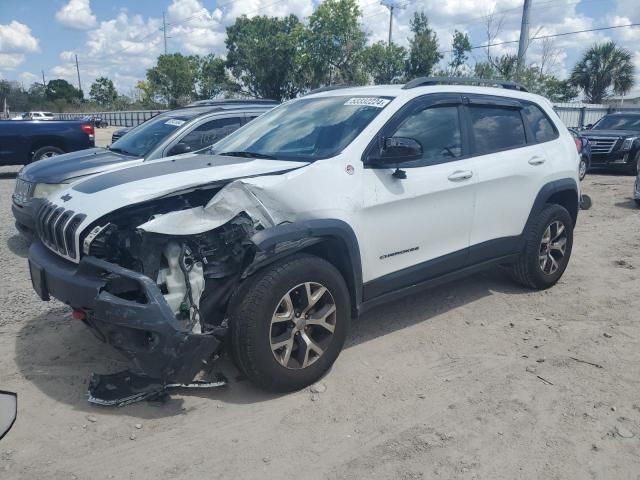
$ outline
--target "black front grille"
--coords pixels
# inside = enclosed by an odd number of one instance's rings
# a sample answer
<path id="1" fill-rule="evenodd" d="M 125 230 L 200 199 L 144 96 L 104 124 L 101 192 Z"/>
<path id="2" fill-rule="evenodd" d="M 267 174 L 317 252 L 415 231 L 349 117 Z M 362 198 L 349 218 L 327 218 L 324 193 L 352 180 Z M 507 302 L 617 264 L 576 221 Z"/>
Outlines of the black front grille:
<path id="1" fill-rule="evenodd" d="M 37 212 L 36 230 L 41 241 L 51 249 L 71 259 L 76 259 L 77 255 L 75 243 L 76 232 L 86 215 L 76 214 L 70 210 L 66 210 L 62 207 L 58 207 L 49 202 L 45 202 Z"/>

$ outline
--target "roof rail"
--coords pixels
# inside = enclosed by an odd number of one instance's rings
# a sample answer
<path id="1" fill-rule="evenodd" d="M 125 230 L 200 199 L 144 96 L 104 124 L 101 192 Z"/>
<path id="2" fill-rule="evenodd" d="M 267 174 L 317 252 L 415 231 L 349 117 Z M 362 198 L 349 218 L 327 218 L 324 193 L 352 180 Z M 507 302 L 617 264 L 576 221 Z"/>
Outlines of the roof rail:
<path id="1" fill-rule="evenodd" d="M 352 85 L 344 84 L 337 84 L 335 85 L 330 85 L 318 88 L 310 91 L 303 96 L 305 96 L 322 92 L 334 90 L 346 88 L 350 88 L 351 86 Z"/>
<path id="2" fill-rule="evenodd" d="M 424 86 L 428 86 L 442 84 L 448 84 L 479 85 L 496 87 L 496 85 L 505 89 L 516 90 L 524 92 L 529 92 L 526 88 L 520 84 L 510 81 L 486 79 L 471 77 L 419 77 L 408 82 L 401 88 L 405 89 L 409 89 Z"/>
<path id="3" fill-rule="evenodd" d="M 244 99 L 216 99 L 198 100 L 190 103 L 185 107 L 221 106 L 241 105 L 254 104 L 279 104 L 278 100 L 266 99 L 255 99 L 248 98 Z"/>

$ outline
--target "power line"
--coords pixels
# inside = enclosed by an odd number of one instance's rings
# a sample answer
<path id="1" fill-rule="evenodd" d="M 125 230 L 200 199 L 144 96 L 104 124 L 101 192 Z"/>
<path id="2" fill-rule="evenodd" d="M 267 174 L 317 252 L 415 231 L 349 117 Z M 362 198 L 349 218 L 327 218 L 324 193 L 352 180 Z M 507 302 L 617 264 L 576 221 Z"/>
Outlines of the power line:
<path id="1" fill-rule="evenodd" d="M 574 31 L 548 35 L 536 36 L 533 37 L 529 40 L 536 40 L 559 37 L 577 34 L 608 30 L 631 27 L 635 27 L 640 26 L 640 23 L 631 23 L 631 24 L 603 27 L 588 29 Z M 518 40 L 513 40 L 511 41 L 506 41 L 489 44 L 480 45 L 471 47 L 471 50 L 517 43 L 520 41 Z M 445 51 L 441 51 L 438 53 L 450 53 L 454 50 L 447 50 Z"/>

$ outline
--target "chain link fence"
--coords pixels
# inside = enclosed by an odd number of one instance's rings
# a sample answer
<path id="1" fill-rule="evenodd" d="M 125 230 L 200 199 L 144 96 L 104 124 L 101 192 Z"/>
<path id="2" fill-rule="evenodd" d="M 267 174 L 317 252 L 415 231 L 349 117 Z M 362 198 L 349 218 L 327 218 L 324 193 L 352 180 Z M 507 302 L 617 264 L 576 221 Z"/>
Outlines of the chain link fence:
<path id="1" fill-rule="evenodd" d="M 155 116 L 166 111 L 167 110 L 142 110 L 140 111 L 114 111 L 108 112 L 74 113 L 57 113 L 56 117 L 62 120 L 79 120 L 85 117 L 98 117 L 107 122 L 109 126 L 124 127 L 134 127 Z"/>

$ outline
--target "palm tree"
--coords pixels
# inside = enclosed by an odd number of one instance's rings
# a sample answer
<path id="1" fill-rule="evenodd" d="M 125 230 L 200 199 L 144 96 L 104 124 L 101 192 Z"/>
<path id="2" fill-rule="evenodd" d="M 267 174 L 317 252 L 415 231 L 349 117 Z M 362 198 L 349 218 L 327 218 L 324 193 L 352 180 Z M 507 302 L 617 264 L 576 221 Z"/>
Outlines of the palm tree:
<path id="1" fill-rule="evenodd" d="M 628 50 L 619 47 L 612 41 L 600 44 L 596 44 L 586 51 L 582 58 L 574 67 L 570 79 L 570 83 L 582 89 L 586 100 L 592 103 L 600 103 L 612 93 L 619 95 L 624 95 L 634 86 L 634 67 L 631 54 Z"/>

